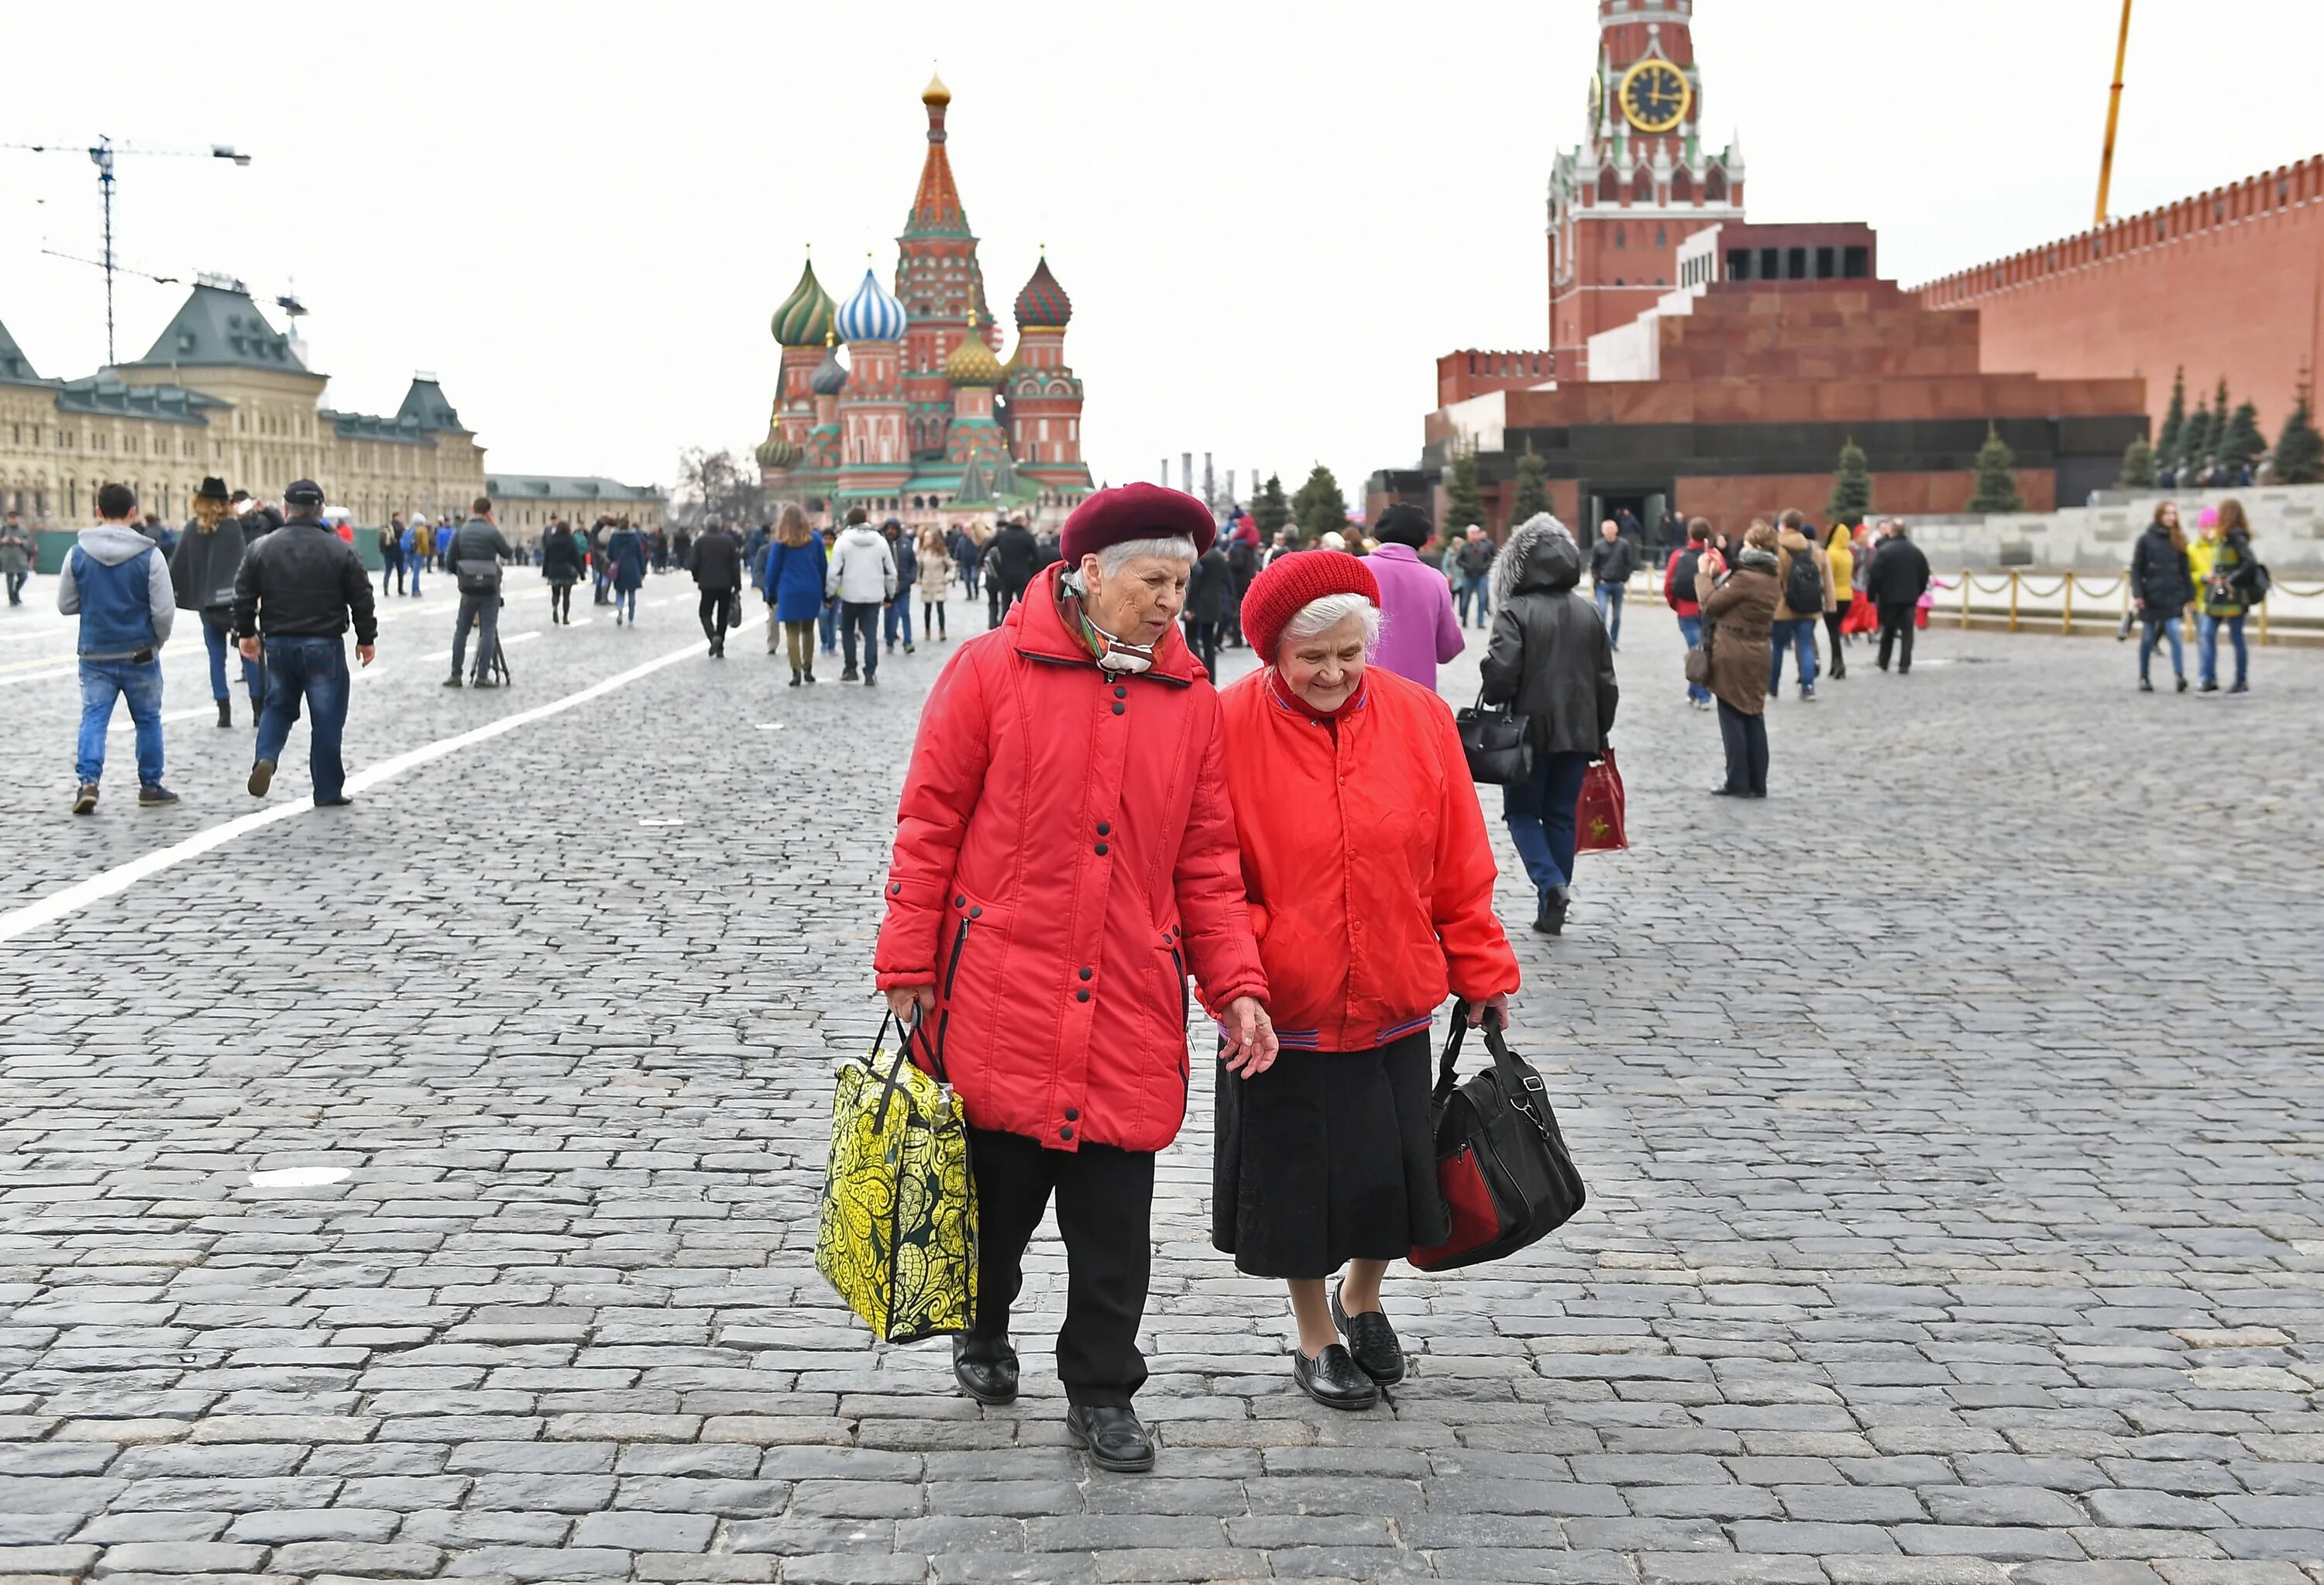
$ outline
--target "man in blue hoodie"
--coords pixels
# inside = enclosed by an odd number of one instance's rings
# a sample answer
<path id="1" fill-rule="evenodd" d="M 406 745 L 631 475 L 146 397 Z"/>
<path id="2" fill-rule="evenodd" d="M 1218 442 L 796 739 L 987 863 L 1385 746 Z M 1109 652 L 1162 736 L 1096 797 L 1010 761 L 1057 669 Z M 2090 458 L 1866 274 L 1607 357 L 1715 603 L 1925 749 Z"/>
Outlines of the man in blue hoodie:
<path id="1" fill-rule="evenodd" d="M 135 527 L 137 496 L 126 484 L 108 483 L 98 491 L 99 525 L 81 530 L 59 580 L 58 608 L 80 617 L 78 651 L 83 709 L 77 750 L 75 815 L 92 814 L 97 802 L 107 735 L 116 698 L 125 698 L 134 724 L 140 806 L 167 806 L 180 800 L 162 785 L 161 674 L 157 653 L 171 633 L 176 604 L 166 560 L 156 545 Z"/>

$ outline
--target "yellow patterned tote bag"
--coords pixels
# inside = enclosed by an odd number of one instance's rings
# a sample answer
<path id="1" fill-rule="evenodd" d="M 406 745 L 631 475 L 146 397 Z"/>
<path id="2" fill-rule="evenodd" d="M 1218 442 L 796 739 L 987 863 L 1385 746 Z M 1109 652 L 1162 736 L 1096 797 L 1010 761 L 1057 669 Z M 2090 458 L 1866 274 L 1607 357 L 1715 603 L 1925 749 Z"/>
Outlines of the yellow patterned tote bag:
<path id="1" fill-rule="evenodd" d="M 895 1024 L 901 1039 L 892 1056 L 881 1048 L 893 1018 L 884 1020 L 870 1054 L 844 1058 L 838 1064 L 831 1141 L 816 1248 L 816 1268 L 882 1340 L 897 1344 L 967 1330 L 974 1316 L 977 1274 L 976 1216 L 965 1118 L 952 1090 L 907 1060 L 912 1036 Z"/>

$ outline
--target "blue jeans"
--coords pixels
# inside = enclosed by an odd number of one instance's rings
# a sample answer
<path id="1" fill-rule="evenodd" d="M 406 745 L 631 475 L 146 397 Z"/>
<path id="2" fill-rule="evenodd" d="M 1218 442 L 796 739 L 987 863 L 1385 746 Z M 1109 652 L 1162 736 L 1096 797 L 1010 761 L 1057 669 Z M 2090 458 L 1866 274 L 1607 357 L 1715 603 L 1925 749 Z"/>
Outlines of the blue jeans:
<path id="1" fill-rule="evenodd" d="M 125 700 L 135 726 L 134 742 L 141 786 L 160 785 L 163 772 L 163 737 L 160 717 L 162 695 L 161 672 L 158 659 L 141 663 L 125 659 L 81 659 L 78 664 L 82 695 L 82 715 L 78 737 L 76 769 L 79 783 L 98 783 L 104 768 L 106 742 L 116 696 Z"/>
<path id="2" fill-rule="evenodd" d="M 914 643 L 911 606 L 911 586 L 907 585 L 900 589 L 896 599 L 887 604 L 882 621 L 884 640 L 891 648 L 896 644 L 900 627 L 901 641 L 908 647 Z"/>
<path id="3" fill-rule="evenodd" d="M 979 565 L 975 563 L 960 563 L 959 567 L 966 597 L 972 601 L 979 597 Z"/>
<path id="4" fill-rule="evenodd" d="M 1489 573 L 1474 578 L 1463 578 L 1459 581 L 1457 588 L 1458 620 L 1461 625 L 1467 626 L 1471 597 L 1475 600 L 1479 627 L 1487 626 L 1489 614 Z"/>
<path id="5" fill-rule="evenodd" d="M 881 604 L 870 602 L 862 603 L 845 602 L 841 604 L 840 622 L 845 670 L 852 672 L 857 670 L 859 637 L 863 653 L 862 675 L 868 677 L 876 675 L 880 654 L 877 631 Z"/>
<path id="6" fill-rule="evenodd" d="M 263 640 L 267 691 L 257 730 L 254 760 L 279 761 L 291 726 L 300 716 L 302 698 L 309 713 L 312 733 L 310 759 L 315 798 L 322 802 L 340 797 L 346 779 L 340 747 L 348 704 L 350 682 L 344 643 L 337 636 L 271 636 Z"/>
<path id="7" fill-rule="evenodd" d="M 1600 582 L 1595 585 L 1596 605 L 1602 622 L 1606 624 L 1612 647 L 1618 650 L 1623 608 L 1627 594 L 1626 585 L 1610 582 Z"/>
<path id="8" fill-rule="evenodd" d="M 818 618 L 819 641 L 821 651 L 825 654 L 836 653 L 838 649 L 839 604 L 835 600 L 826 600 L 824 604 Z"/>
<path id="9" fill-rule="evenodd" d="M 1771 664 L 1769 693 L 1780 692 L 1784 651 L 1788 646 L 1796 650 L 1799 679 L 1803 688 L 1812 689 L 1817 677 L 1814 637 L 1820 619 L 1812 617 L 1775 621 L 1771 631 Z"/>
<path id="10" fill-rule="evenodd" d="M 1700 615 L 1682 615 L 1677 616 L 1676 620 L 1683 641 L 1690 650 L 1702 641 L 1702 622 Z M 1687 686 L 1687 696 L 1692 702 L 1707 703 L 1713 697 L 1708 689 L 1698 684 L 1690 682 Z"/>
<path id="11" fill-rule="evenodd" d="M 1503 787 L 1505 820 L 1514 844 L 1536 890 L 1545 895 L 1554 889 L 1571 884 L 1577 844 L 1576 807 L 1589 761 L 1588 754 L 1574 752 L 1536 754 L 1534 776 L 1529 782 Z"/>
<path id="12" fill-rule="evenodd" d="M 613 602 L 617 620 L 626 617 L 627 622 L 633 625 L 636 620 L 638 590 L 634 588 L 624 591 L 617 587 L 613 592 Z"/>
<path id="13" fill-rule="evenodd" d="M 2142 680 L 2148 679 L 2151 658 L 2160 640 L 2167 637 L 2174 676 L 2184 677 L 2184 659 L 2178 613 L 2162 614 L 2141 613 L 2142 631 L 2139 657 L 2139 674 Z"/>
<path id="14" fill-rule="evenodd" d="M 428 558 L 424 554 L 415 551 L 405 558 L 404 567 L 409 576 L 410 595 L 417 597 L 420 591 L 420 575 Z"/>
<path id="15" fill-rule="evenodd" d="M 231 697 L 226 668 L 226 652 L 234 642 L 226 627 L 215 624 L 205 619 L 200 623 L 208 650 L 210 682 L 214 699 L 223 704 Z M 243 659 L 241 662 L 242 677 L 254 710 L 258 709 L 263 702 L 264 689 L 263 670 L 259 662 Z"/>
<path id="16" fill-rule="evenodd" d="M 2236 664 L 2235 683 L 2239 687 L 2246 682 L 2248 654 L 2244 629 L 2245 614 L 2223 617 L 2198 613 L 2198 653 L 2200 681 L 2206 684 L 2215 684 L 2217 680 L 2218 637 L 2223 627 L 2228 631 L 2235 653 Z"/>

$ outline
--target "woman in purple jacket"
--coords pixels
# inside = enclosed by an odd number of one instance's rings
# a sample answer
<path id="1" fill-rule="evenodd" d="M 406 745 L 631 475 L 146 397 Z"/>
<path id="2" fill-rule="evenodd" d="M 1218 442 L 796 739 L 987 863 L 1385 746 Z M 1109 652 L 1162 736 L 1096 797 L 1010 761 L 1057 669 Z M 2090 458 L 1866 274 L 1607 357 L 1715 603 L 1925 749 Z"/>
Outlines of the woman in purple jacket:
<path id="1" fill-rule="evenodd" d="M 1372 662 L 1434 691 L 1438 664 L 1449 662 L 1462 652 L 1463 640 L 1445 576 L 1420 561 L 1416 552 L 1433 532 L 1427 517 L 1416 507 L 1399 503 L 1385 509 L 1372 531 L 1380 543 L 1366 560 L 1379 587 L 1380 636 Z"/>

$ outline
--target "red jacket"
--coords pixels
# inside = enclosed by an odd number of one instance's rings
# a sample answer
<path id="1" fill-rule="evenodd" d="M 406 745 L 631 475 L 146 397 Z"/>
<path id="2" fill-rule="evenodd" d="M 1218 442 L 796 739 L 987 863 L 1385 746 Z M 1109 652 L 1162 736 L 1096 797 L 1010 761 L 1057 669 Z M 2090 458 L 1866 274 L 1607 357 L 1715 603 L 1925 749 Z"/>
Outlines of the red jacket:
<path id="1" fill-rule="evenodd" d="M 1517 989 L 1520 970 L 1492 908 L 1496 865 L 1451 710 L 1434 693 L 1376 666 L 1366 668 L 1360 696 L 1331 728 L 1283 702 L 1264 669 L 1242 677 L 1222 693 L 1232 802 L 1246 895 L 1269 987 L 1268 1010 L 1286 1048 L 1367 1051 L 1426 1026 L 1449 992 L 1474 1000 Z"/>
<path id="2" fill-rule="evenodd" d="M 874 967 L 881 990 L 934 983 L 940 996 L 928 1042 L 915 1042 L 915 1060 L 933 1071 L 937 1055 L 973 1127 L 1020 1134 L 1068 1151 L 1088 1142 L 1155 1152 L 1173 1140 L 1185 1116 L 1189 1082 L 1185 976 L 1192 972 L 1213 1012 L 1238 997 L 1268 995 L 1242 895 L 1217 694 L 1173 626 L 1147 674 L 1105 676 L 1056 612 L 1055 567 L 1039 577 L 998 630 L 965 642 L 942 672 L 925 705 L 902 796 Z"/>

